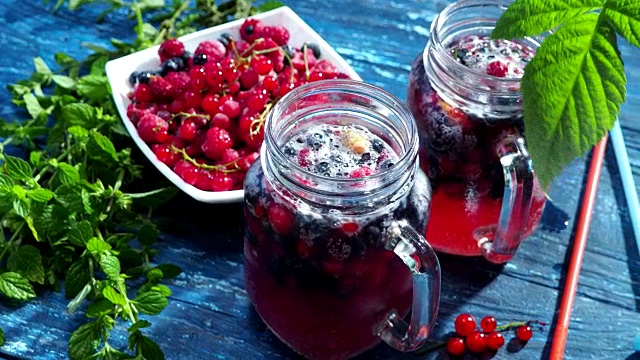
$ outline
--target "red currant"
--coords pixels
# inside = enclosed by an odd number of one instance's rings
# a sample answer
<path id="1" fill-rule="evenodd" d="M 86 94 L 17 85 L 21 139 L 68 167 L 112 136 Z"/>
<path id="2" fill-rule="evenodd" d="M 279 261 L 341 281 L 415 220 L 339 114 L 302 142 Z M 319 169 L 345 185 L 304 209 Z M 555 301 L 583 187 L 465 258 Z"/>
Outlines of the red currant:
<path id="1" fill-rule="evenodd" d="M 221 106 L 220 104 L 219 110 L 229 117 L 231 119 L 235 118 L 239 116 L 241 112 L 240 106 L 237 101 L 229 100 L 227 101 L 221 102 Z"/>
<path id="2" fill-rule="evenodd" d="M 516 330 L 516 337 L 520 340 L 524 342 L 525 342 L 531 339 L 533 334 L 532 329 L 529 325 L 525 325 L 518 327 Z"/>
<path id="3" fill-rule="evenodd" d="M 466 336 L 470 334 L 475 331 L 476 327 L 476 322 L 474 317 L 466 313 L 464 313 L 457 316 L 455 320 L 455 329 L 457 333 L 461 336 Z"/>
<path id="4" fill-rule="evenodd" d="M 268 207 L 268 216 L 269 222 L 271 226 L 275 232 L 281 235 L 285 235 L 289 233 L 293 228 L 294 224 L 294 217 L 287 208 L 281 205 L 277 204 L 273 204 Z"/>
<path id="5" fill-rule="evenodd" d="M 266 75 L 272 71 L 273 69 L 273 64 L 271 60 L 268 58 L 263 56 L 261 57 L 257 57 L 252 60 L 252 67 L 258 74 L 259 75 Z"/>
<path id="6" fill-rule="evenodd" d="M 496 329 L 497 325 L 497 320 L 492 316 L 485 316 L 481 321 L 481 327 L 483 331 L 488 333 L 492 332 Z"/>
<path id="7" fill-rule="evenodd" d="M 272 92 L 273 91 L 277 90 L 279 85 L 277 78 L 273 76 L 268 76 L 263 79 L 262 86 L 267 90 Z"/>
<path id="8" fill-rule="evenodd" d="M 187 108 L 199 108 L 201 105 L 203 99 L 199 92 L 195 91 L 186 91 L 184 94 L 184 103 Z"/>
<path id="9" fill-rule="evenodd" d="M 218 113 L 212 118 L 211 122 L 211 126 L 218 127 L 224 129 L 229 129 L 231 125 L 231 122 L 229 118 L 226 114 L 222 113 Z"/>
<path id="10" fill-rule="evenodd" d="M 203 110 L 207 113 L 212 116 L 219 112 L 219 101 L 217 97 L 213 95 L 208 95 L 204 97 L 204 98 L 201 105 Z"/>
<path id="11" fill-rule="evenodd" d="M 505 341 L 503 335 L 499 332 L 491 332 L 486 336 L 486 340 L 487 348 L 494 351 L 499 349 L 504 345 Z"/>
<path id="12" fill-rule="evenodd" d="M 191 118 L 187 118 L 181 124 L 178 129 L 177 135 L 182 139 L 189 141 L 194 140 L 197 135 L 198 128 L 195 122 Z"/>
<path id="13" fill-rule="evenodd" d="M 464 339 L 456 337 L 452 338 L 451 338 L 447 341 L 446 348 L 447 352 L 452 355 L 457 356 L 461 355 L 464 353 L 465 349 L 465 344 Z"/>
<path id="14" fill-rule="evenodd" d="M 257 84 L 259 80 L 259 76 L 257 72 L 253 69 L 249 69 L 240 75 L 240 84 L 241 82 L 243 88 L 245 89 L 249 89 L 256 85 Z"/>
<path id="15" fill-rule="evenodd" d="M 486 349 L 487 345 L 487 339 L 485 334 L 481 332 L 475 331 L 466 337 L 466 341 L 467 347 L 470 351 L 478 353 L 482 352 Z"/>
<path id="16" fill-rule="evenodd" d="M 251 96 L 247 101 L 247 107 L 250 111 L 254 112 L 258 112 L 262 111 L 266 103 L 267 99 L 263 94 L 259 94 L 257 95 Z"/>
<path id="17" fill-rule="evenodd" d="M 153 149 L 154 153 L 158 159 L 160 161 L 170 167 L 174 166 L 179 159 L 180 159 L 177 153 L 173 150 L 169 144 L 156 144 Z"/>

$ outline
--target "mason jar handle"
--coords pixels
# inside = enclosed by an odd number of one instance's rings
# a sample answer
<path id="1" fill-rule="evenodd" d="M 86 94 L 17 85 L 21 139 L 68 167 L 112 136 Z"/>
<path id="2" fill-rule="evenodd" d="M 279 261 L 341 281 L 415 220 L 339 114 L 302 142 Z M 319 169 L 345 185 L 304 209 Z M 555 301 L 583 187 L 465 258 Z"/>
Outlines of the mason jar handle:
<path id="1" fill-rule="evenodd" d="M 488 260 L 494 263 L 503 263 L 508 261 L 513 257 L 523 238 L 525 229 L 530 213 L 534 183 L 534 173 L 531 159 L 525 144 L 524 138 L 511 135 L 504 138 L 497 146 L 497 151 L 503 169 L 505 186 L 501 210 L 498 224 L 492 239 L 487 236 L 480 238 L 479 243 L 483 256 Z"/>
<path id="2" fill-rule="evenodd" d="M 390 346 L 401 351 L 410 351 L 415 350 L 422 346 L 431 333 L 437 316 L 439 303 L 441 278 L 439 261 L 435 253 L 424 237 L 404 221 L 396 221 L 390 227 L 387 233 L 387 249 L 392 250 L 410 270 L 413 278 L 413 299 L 410 323 L 405 322 L 395 309 L 388 313 L 385 319 L 380 322 L 374 330 L 374 334 L 381 337 Z"/>

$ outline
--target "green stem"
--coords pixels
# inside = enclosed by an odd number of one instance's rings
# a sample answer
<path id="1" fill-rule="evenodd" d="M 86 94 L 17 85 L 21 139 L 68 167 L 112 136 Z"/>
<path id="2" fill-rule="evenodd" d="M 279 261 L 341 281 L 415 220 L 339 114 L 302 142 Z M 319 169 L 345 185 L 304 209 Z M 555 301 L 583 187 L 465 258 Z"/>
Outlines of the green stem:
<path id="1" fill-rule="evenodd" d="M 4 256 L 10 247 L 12 247 L 14 242 L 18 237 L 24 226 L 24 223 L 21 223 L 18 227 L 14 232 L 1 253 L 0 254 L 0 260 L 2 260 Z"/>

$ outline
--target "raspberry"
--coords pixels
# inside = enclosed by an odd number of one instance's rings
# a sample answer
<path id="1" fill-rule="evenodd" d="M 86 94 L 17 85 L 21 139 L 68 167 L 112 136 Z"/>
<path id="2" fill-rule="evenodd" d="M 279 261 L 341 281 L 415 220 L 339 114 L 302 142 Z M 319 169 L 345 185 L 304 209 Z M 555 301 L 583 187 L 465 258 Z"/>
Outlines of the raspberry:
<path id="1" fill-rule="evenodd" d="M 294 216 L 284 206 L 277 204 L 273 204 L 267 208 L 269 222 L 271 226 L 275 232 L 281 235 L 285 235 L 292 231 L 294 226 Z"/>
<path id="2" fill-rule="evenodd" d="M 163 78 L 172 85 L 176 94 L 186 92 L 189 88 L 190 78 L 188 74 L 184 72 L 170 72 Z"/>
<path id="3" fill-rule="evenodd" d="M 165 120 L 158 116 L 154 114 L 147 114 L 142 117 L 138 123 L 138 127 L 137 129 L 141 139 L 148 143 L 162 143 L 168 140 L 169 136 L 168 131 L 168 124 Z"/>
<path id="4" fill-rule="evenodd" d="M 151 102 L 153 99 L 153 92 L 150 86 L 148 85 L 142 84 L 138 84 L 135 89 L 134 92 L 134 97 L 135 101 L 142 102 Z"/>
<path id="5" fill-rule="evenodd" d="M 226 130 L 217 127 L 213 127 L 207 131 L 205 143 L 202 145 L 202 149 L 207 157 L 213 160 L 217 160 L 221 158 L 224 153 L 224 151 L 232 146 L 232 140 L 229 134 Z"/>
<path id="6" fill-rule="evenodd" d="M 164 100 L 169 100 L 173 98 L 175 94 L 175 90 L 172 84 L 163 78 L 159 76 L 153 76 L 150 81 L 149 84 L 152 90 L 154 95 L 159 99 Z"/>
<path id="7" fill-rule="evenodd" d="M 206 55 L 206 63 L 214 63 L 223 59 L 226 54 L 226 49 L 222 43 L 216 40 L 212 41 L 204 41 L 199 44 L 194 53 L 195 57 L 196 56 Z"/>
<path id="8" fill-rule="evenodd" d="M 289 31 L 285 27 L 281 26 L 262 26 L 260 33 L 260 37 L 269 38 L 273 39 L 279 46 L 283 46 L 287 44 L 290 36 Z"/>
<path id="9" fill-rule="evenodd" d="M 263 25 L 259 20 L 253 19 L 246 19 L 241 26 L 240 31 L 240 35 L 242 39 L 248 42 L 252 42 L 261 37 L 262 29 Z"/>
<path id="10" fill-rule="evenodd" d="M 493 61 L 487 65 L 486 72 L 489 75 L 497 77 L 505 77 L 508 73 L 508 66 L 502 62 L 498 61 Z"/>
<path id="11" fill-rule="evenodd" d="M 171 58 L 176 57 L 181 57 L 185 51 L 184 44 L 180 41 L 176 39 L 169 39 L 162 43 L 158 51 L 161 63 Z"/>

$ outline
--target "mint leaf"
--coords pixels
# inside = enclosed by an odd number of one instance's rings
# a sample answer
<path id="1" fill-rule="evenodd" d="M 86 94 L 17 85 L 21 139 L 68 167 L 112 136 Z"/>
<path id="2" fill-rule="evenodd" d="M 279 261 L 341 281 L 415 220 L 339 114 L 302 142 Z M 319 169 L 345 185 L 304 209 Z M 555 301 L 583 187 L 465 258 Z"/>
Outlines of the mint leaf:
<path id="1" fill-rule="evenodd" d="M 31 245 L 24 245 L 17 248 L 17 250 L 13 252 L 7 261 L 7 269 L 21 275 L 30 281 L 35 283 L 44 284 L 44 277 L 45 273 L 40 252 L 37 248 Z"/>
<path id="2" fill-rule="evenodd" d="M 115 305 L 119 305 L 124 306 L 128 303 L 125 297 L 121 294 L 117 292 L 114 288 L 110 286 L 106 286 L 102 291 L 103 296 Z"/>
<path id="3" fill-rule="evenodd" d="M 87 146 L 87 150 L 91 158 L 108 161 L 117 161 L 117 157 L 115 148 L 113 144 L 110 139 L 103 135 L 97 132 L 91 132 Z"/>
<path id="4" fill-rule="evenodd" d="M 59 179 L 62 184 L 73 184 L 79 182 L 80 178 L 79 172 L 76 168 L 71 165 L 67 163 L 62 162 L 58 164 L 58 170 L 57 175 Z"/>
<path id="5" fill-rule="evenodd" d="M 68 236 L 70 242 L 78 246 L 85 247 L 87 242 L 93 237 L 93 228 L 88 220 L 84 220 L 79 222 L 76 226 L 69 231 Z"/>
<path id="6" fill-rule="evenodd" d="M 42 114 L 46 112 L 39 102 L 37 98 L 31 93 L 27 93 L 23 97 L 27 111 L 32 118 L 35 119 L 39 118 Z"/>
<path id="7" fill-rule="evenodd" d="M 0 346 L 3 346 L 5 342 L 5 337 L 3 329 L 0 326 Z"/>
<path id="8" fill-rule="evenodd" d="M 139 320 L 131 326 L 126 330 L 130 333 L 140 329 L 150 327 L 151 325 L 151 323 L 149 321 L 145 320 Z"/>
<path id="9" fill-rule="evenodd" d="M 100 299 L 90 304 L 86 311 L 86 316 L 90 318 L 96 318 L 103 315 L 109 314 L 114 309 L 114 305 L 110 301 L 106 299 Z"/>
<path id="10" fill-rule="evenodd" d="M 71 126 L 75 125 L 80 126 L 86 127 L 90 126 L 93 122 L 95 117 L 95 107 L 84 103 L 72 103 L 62 107 L 61 116 L 64 121 Z"/>
<path id="11" fill-rule="evenodd" d="M 93 237 L 87 242 L 86 247 L 89 251 L 95 254 L 97 254 L 101 252 L 111 250 L 111 246 L 103 240 L 99 239 L 100 238 Z"/>
<path id="12" fill-rule="evenodd" d="M 4 294 L 8 298 L 19 300 L 27 300 L 37 297 L 34 290 L 27 279 L 23 277 L 19 274 L 14 272 L 6 272 L 1 274 L 0 275 L 0 292 Z"/>
<path id="13" fill-rule="evenodd" d="M 537 35 L 555 28 L 561 24 L 579 15 L 602 7 L 604 0 L 515 0 L 508 8 L 498 20 L 494 29 L 491 35 L 494 38 L 511 39 Z"/>
<path id="14" fill-rule="evenodd" d="M 107 253 L 102 253 L 100 256 L 100 264 L 102 271 L 106 274 L 108 278 L 114 280 L 120 278 L 120 263 L 117 257 Z"/>
<path id="15" fill-rule="evenodd" d="M 77 83 L 77 90 L 80 95 L 84 96 L 93 101 L 102 101 L 106 99 L 109 95 L 111 91 L 110 86 L 106 77 L 104 76 L 88 75 L 79 79 Z"/>
<path id="16" fill-rule="evenodd" d="M 182 272 L 181 268 L 175 265 L 171 264 L 161 264 L 157 266 L 154 268 L 161 270 L 163 275 L 163 278 L 168 279 L 175 278 L 179 276 Z"/>
<path id="17" fill-rule="evenodd" d="M 10 177 L 16 180 L 30 180 L 32 177 L 32 169 L 28 162 L 16 157 L 10 156 L 6 156 L 4 166 L 5 170 Z"/>
<path id="18" fill-rule="evenodd" d="M 100 76 L 105 75 L 105 68 L 106 64 L 109 60 L 109 56 L 102 56 L 98 58 L 91 64 L 90 74 L 93 75 Z M 164 2 L 163 4 L 160 6 L 164 6 Z"/>
<path id="19" fill-rule="evenodd" d="M 626 80 L 622 63 L 617 47 L 615 34 L 611 26 L 598 20 L 598 14 L 584 14 L 569 21 L 545 40 L 526 69 L 522 82 L 522 87 L 526 136 L 532 159 L 542 186 L 546 188 L 554 177 L 560 173 L 565 166 L 577 157 L 582 155 L 601 139 L 614 123 L 621 104 L 625 98 L 625 86 Z"/>
<path id="20" fill-rule="evenodd" d="M 38 57 L 37 57 L 33 59 L 33 60 L 35 67 L 36 73 L 41 74 L 39 75 L 44 75 L 48 76 L 52 74 L 52 73 L 50 69 L 42 58 Z"/>
<path id="21" fill-rule="evenodd" d="M 607 0 L 602 10 L 602 14 L 610 23 L 615 29 L 615 30 L 632 44 L 640 48 L 640 2 L 636 0 Z"/>
<path id="22" fill-rule="evenodd" d="M 156 291 L 149 291 L 138 295 L 133 301 L 140 312 L 151 315 L 155 315 L 158 314 L 167 306 L 168 302 L 167 298 L 161 293 Z"/>
<path id="23" fill-rule="evenodd" d="M 97 322 L 89 322 L 78 327 L 71 335 L 68 345 L 68 352 L 71 360 L 75 360 L 86 359 L 94 354 L 100 342 L 100 331 Z"/>
<path id="24" fill-rule="evenodd" d="M 138 232 L 138 240 L 144 245 L 150 245 L 155 243 L 160 233 L 156 226 L 152 224 L 144 224 Z"/>
<path id="25" fill-rule="evenodd" d="M 47 202 L 53 198 L 54 194 L 54 193 L 47 189 L 43 188 L 37 188 L 39 189 L 28 190 L 27 192 L 27 196 L 31 199 L 37 202 Z"/>
<path id="26" fill-rule="evenodd" d="M 66 274 L 65 279 L 65 294 L 67 298 L 73 298 L 84 288 L 86 284 L 90 282 L 92 275 L 89 268 L 88 260 L 85 258 L 81 258 L 70 266 Z"/>
<path id="27" fill-rule="evenodd" d="M 73 79 L 67 76 L 61 75 L 52 75 L 52 80 L 59 86 L 66 89 L 71 89 L 75 88 L 76 83 Z"/>
<path id="28" fill-rule="evenodd" d="M 163 352 L 157 343 L 148 337 L 142 335 L 138 345 L 140 350 L 142 354 L 145 359 L 154 360 L 164 360 L 165 358 Z"/>

